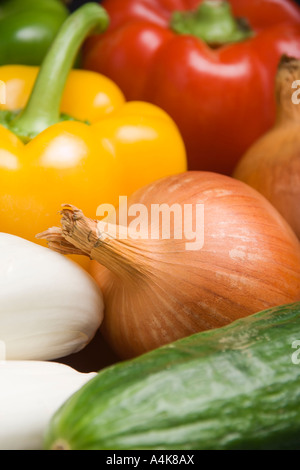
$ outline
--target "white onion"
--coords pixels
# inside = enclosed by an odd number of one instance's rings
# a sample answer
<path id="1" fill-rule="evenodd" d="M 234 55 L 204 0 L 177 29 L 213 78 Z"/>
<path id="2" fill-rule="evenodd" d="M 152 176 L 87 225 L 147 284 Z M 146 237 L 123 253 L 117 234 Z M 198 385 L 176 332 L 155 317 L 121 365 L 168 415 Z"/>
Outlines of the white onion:
<path id="1" fill-rule="evenodd" d="M 103 297 L 101 291 L 90 275 L 72 261 L 39 245 L 9 234 L 0 233 L 0 343 L 5 351 L 5 359 L 24 360 L 51 360 L 72 354 L 84 348 L 93 338 L 103 319 Z"/>

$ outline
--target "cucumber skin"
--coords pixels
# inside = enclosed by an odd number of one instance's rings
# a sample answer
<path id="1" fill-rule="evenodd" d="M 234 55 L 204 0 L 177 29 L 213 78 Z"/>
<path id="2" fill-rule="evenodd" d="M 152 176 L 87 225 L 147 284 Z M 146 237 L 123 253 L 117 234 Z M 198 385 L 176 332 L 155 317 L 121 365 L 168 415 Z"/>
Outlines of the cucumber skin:
<path id="1" fill-rule="evenodd" d="M 173 450 L 241 450 L 245 449 L 266 450 L 300 450 L 300 366 L 292 363 L 292 343 L 300 338 L 300 302 L 266 310 L 234 322 L 225 327 L 195 334 L 142 355 L 135 359 L 118 363 L 101 371 L 70 398 L 53 416 L 45 438 L 45 449 L 68 448 L 72 450 Z"/>

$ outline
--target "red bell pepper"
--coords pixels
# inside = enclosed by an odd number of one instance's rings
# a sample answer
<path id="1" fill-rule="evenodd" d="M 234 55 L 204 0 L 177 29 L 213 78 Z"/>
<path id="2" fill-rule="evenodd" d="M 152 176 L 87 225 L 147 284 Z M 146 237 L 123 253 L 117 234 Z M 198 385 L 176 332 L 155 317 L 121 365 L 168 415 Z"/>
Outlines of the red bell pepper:
<path id="1" fill-rule="evenodd" d="M 300 8 L 290 0 L 233 0 L 229 2 L 217 0 L 104 0 L 102 4 L 109 14 L 111 23 L 107 32 L 99 37 L 95 36 L 88 41 L 83 52 L 83 67 L 100 72 L 114 80 L 122 90 L 128 100 L 144 100 L 158 105 L 170 114 L 178 125 L 186 145 L 190 169 L 213 171 L 230 174 L 239 159 L 250 145 L 273 125 L 275 118 L 274 80 L 280 58 L 284 53 L 300 59 Z"/>

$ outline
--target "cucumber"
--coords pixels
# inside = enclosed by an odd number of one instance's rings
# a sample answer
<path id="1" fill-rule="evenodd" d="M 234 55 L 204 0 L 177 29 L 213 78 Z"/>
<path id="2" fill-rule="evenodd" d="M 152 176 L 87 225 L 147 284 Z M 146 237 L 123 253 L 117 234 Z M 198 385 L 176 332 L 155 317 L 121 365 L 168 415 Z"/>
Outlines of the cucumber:
<path id="1" fill-rule="evenodd" d="M 212 450 L 246 449 L 259 450 L 300 450 L 300 364 L 298 365 L 296 341 L 300 340 L 300 302 L 266 310 L 236 321 L 225 327 L 195 334 L 142 355 L 135 359 L 122 362 L 104 369 L 65 402 L 52 418 L 47 431 L 44 445 L 45 449 L 96 450 L 137 450 L 141 449 Z"/>

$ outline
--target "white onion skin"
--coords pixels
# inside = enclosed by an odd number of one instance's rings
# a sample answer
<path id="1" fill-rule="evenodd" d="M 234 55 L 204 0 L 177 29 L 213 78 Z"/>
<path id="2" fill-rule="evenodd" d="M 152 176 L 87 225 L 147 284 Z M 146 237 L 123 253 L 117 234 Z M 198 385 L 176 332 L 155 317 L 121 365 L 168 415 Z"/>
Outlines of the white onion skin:
<path id="1" fill-rule="evenodd" d="M 1 419 L 0 434 L 0 450 L 43 450 L 44 435 L 53 415 L 64 402 L 87 382 L 97 375 L 93 372 L 83 374 L 66 365 L 54 362 L 40 361 L 0 361 L 0 415 Z"/>
<path id="2" fill-rule="evenodd" d="M 103 297 L 101 291 L 91 276 L 74 262 L 61 255 L 41 246 L 16 236 L 0 232 L 0 346 L 4 344 L 5 350 L 5 359 L 10 360 L 53 360 L 72 354 L 81 350 L 91 341 L 103 320 L 104 308 Z"/>
<path id="3" fill-rule="evenodd" d="M 124 359 L 134 357 L 165 344 L 200 331 L 220 327 L 238 319 L 270 307 L 300 300 L 300 244 L 295 234 L 280 214 L 263 196 L 246 184 L 226 176 L 207 172 L 187 172 L 157 181 L 139 190 L 128 199 L 128 206 L 135 203 L 143 203 L 149 208 L 151 204 L 173 203 L 188 204 L 205 203 L 204 246 L 200 251 L 185 251 L 186 240 L 133 240 L 120 244 L 116 239 L 107 250 L 104 244 L 93 252 L 92 273 L 103 292 L 105 304 L 105 317 L 101 329 L 105 337 L 118 356 Z M 131 264 L 142 275 L 126 276 L 126 268 Z M 110 265 L 110 253 L 115 250 L 122 254 Z"/>

